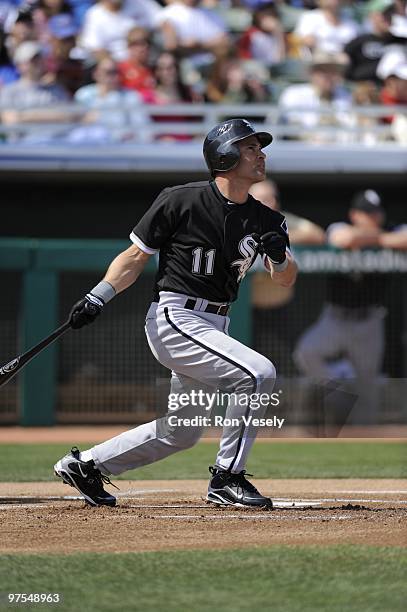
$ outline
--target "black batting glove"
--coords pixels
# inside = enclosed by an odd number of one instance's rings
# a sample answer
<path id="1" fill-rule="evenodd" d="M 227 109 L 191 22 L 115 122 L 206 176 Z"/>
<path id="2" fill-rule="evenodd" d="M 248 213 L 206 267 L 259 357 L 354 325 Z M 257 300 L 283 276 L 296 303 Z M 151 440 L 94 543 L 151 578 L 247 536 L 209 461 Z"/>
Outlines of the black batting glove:
<path id="1" fill-rule="evenodd" d="M 92 323 L 101 312 L 104 305 L 104 302 L 99 298 L 91 294 L 87 294 L 84 298 L 75 303 L 70 312 L 69 319 L 70 324 L 73 329 L 79 329 L 86 325 Z"/>
<path id="2" fill-rule="evenodd" d="M 274 231 L 270 231 L 260 236 L 260 242 L 259 242 L 262 252 L 268 256 L 272 263 L 278 264 L 282 264 L 286 258 L 286 254 L 287 240 L 285 236 L 279 233 Z"/>

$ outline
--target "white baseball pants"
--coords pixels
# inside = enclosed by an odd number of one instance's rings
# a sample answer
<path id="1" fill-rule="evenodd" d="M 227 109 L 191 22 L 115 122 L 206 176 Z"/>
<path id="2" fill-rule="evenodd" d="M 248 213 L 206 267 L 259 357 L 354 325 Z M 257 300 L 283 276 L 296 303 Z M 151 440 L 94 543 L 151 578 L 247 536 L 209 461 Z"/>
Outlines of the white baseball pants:
<path id="1" fill-rule="evenodd" d="M 377 423 L 378 399 L 376 382 L 382 366 L 384 349 L 384 323 L 385 311 L 382 307 L 372 308 L 369 315 L 362 319 L 342 318 L 336 307 L 328 304 L 324 308 L 317 322 L 303 333 L 294 351 L 294 359 L 300 371 L 308 377 L 311 382 L 323 384 L 330 380 L 337 378 L 336 365 L 329 360 L 339 355 L 348 362 L 350 368 L 354 372 L 355 385 L 353 390 L 356 394 L 358 399 L 348 418 L 348 424 L 355 423 Z"/>
<path id="2" fill-rule="evenodd" d="M 257 433 L 257 428 L 252 424 L 246 425 L 242 417 L 262 418 L 268 406 L 250 406 L 251 394 L 271 394 L 275 383 L 275 369 L 273 364 L 266 358 L 228 335 L 229 317 L 203 312 L 208 302 L 198 298 L 194 311 L 183 308 L 189 296 L 168 292 L 160 292 L 160 302 L 151 305 L 147 314 L 145 330 L 151 350 L 158 361 L 172 371 L 171 384 L 171 394 L 187 393 L 191 398 L 191 391 L 212 392 L 218 388 L 231 394 L 225 417 L 234 419 L 233 424 L 223 427 L 219 450 L 215 464 L 219 467 L 237 473 L 245 468 L 248 455 Z M 97 466 L 103 473 L 116 475 L 128 470 L 152 463 L 194 445 L 202 434 L 203 426 L 186 426 L 173 424 L 168 416 L 176 416 L 181 418 L 210 417 L 207 404 L 198 405 L 191 403 L 171 410 L 165 417 L 146 423 L 119 435 L 90 449 L 91 454 Z"/>

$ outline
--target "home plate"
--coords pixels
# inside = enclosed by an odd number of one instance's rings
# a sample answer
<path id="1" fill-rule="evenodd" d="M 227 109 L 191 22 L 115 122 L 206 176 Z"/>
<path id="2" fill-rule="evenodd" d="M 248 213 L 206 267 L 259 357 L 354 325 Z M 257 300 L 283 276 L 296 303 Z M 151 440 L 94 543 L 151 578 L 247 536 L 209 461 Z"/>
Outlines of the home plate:
<path id="1" fill-rule="evenodd" d="M 289 500 L 273 499 L 273 504 L 274 508 L 304 508 L 322 506 L 322 502 L 318 501 L 300 500 Z"/>

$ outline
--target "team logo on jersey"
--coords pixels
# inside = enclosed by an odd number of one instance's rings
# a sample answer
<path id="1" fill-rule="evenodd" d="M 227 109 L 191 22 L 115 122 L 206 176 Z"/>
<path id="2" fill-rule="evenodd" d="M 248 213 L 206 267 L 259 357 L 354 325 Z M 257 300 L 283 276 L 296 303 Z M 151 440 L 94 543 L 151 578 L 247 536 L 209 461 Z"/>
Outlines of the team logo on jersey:
<path id="1" fill-rule="evenodd" d="M 239 282 L 243 279 L 253 263 L 257 255 L 258 251 L 258 243 L 254 239 L 252 235 L 246 235 L 240 241 L 238 247 L 239 252 L 243 257 L 242 259 L 238 259 L 232 262 L 230 266 L 238 268 L 238 273 L 237 282 Z"/>

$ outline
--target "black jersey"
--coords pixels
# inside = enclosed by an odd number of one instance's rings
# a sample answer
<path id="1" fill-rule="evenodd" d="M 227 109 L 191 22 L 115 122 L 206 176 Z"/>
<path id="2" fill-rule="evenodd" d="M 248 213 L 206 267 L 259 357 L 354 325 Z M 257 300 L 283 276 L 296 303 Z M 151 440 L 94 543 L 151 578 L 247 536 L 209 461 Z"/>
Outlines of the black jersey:
<path id="1" fill-rule="evenodd" d="M 349 309 L 365 309 L 370 307 L 382 305 L 385 297 L 388 291 L 390 279 L 387 275 L 378 273 L 362 272 L 353 272 L 346 274 L 341 273 L 329 275 L 327 283 L 327 301 L 334 305 Z M 400 225 L 389 225 L 384 228 L 387 232 L 407 231 L 407 225 L 404 224 Z M 339 222 L 330 225 L 327 229 L 328 236 L 335 227 L 347 226 L 346 223 Z"/>
<path id="2" fill-rule="evenodd" d="M 327 300 L 329 303 L 349 309 L 355 309 L 383 305 L 383 297 L 386 293 L 389 279 L 384 274 L 362 273 L 337 274 L 329 275 L 327 283 Z"/>
<path id="3" fill-rule="evenodd" d="M 157 302 L 159 291 L 171 291 L 222 303 L 233 302 L 237 297 L 239 284 L 257 257 L 257 244 L 251 235 L 254 233 L 261 235 L 269 231 L 277 231 L 287 235 L 285 216 L 265 206 L 249 195 L 245 204 L 230 203 L 219 191 L 215 181 L 205 181 L 167 188 L 163 190 L 129 236 L 144 252 L 151 254 L 159 252 L 159 265 L 155 283 L 154 298 Z"/>
<path id="4" fill-rule="evenodd" d="M 387 51 L 390 45 L 405 45 L 407 39 L 394 36 L 390 33 L 382 36 L 372 33 L 367 33 L 357 37 L 352 40 L 345 46 L 344 51 L 348 54 L 350 62 L 346 70 L 346 78 L 352 81 L 380 81 L 376 73 L 377 66 L 380 60 Z"/>
<path id="5" fill-rule="evenodd" d="M 359 36 L 349 42 L 344 48 L 345 53 L 349 56 L 350 61 L 346 71 L 346 78 L 350 80 L 357 81 L 370 80 L 380 82 L 376 72 L 379 61 L 388 50 L 389 45 L 406 45 L 406 38 L 397 37 L 391 34 L 380 36 L 373 33 L 367 33 Z"/>

